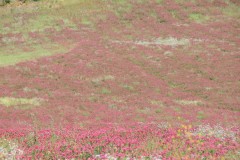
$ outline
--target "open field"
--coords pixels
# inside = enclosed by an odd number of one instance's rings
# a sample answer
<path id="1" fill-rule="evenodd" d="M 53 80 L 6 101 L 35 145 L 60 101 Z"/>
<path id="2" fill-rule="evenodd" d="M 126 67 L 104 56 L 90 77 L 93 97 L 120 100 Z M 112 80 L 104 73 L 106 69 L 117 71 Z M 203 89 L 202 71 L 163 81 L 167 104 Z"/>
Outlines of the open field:
<path id="1" fill-rule="evenodd" d="M 60 0 L 41 0 L 43 1 L 22 3 L 16 2 L 0 7 L 0 159 L 48 159 L 120 159 L 187 160 L 194 159 L 205 160 L 209 159 L 236 160 L 240 159 L 240 39 L 240 3 L 236 0 L 72 0 L 68 1 Z"/>

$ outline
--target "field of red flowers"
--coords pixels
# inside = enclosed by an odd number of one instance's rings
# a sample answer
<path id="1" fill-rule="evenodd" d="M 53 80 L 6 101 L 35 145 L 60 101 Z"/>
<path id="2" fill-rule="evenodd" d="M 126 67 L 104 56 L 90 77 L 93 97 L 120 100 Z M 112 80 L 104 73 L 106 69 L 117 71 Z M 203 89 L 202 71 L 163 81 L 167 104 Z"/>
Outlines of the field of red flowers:
<path id="1" fill-rule="evenodd" d="M 16 6 L 8 5 L 0 9 L 0 159 L 41 159 L 45 160 L 64 159 L 130 159 L 177 160 L 240 159 L 240 26 L 240 3 L 235 0 L 106 0 L 81 0 L 77 2 L 71 0 L 72 4 L 33 2 Z"/>

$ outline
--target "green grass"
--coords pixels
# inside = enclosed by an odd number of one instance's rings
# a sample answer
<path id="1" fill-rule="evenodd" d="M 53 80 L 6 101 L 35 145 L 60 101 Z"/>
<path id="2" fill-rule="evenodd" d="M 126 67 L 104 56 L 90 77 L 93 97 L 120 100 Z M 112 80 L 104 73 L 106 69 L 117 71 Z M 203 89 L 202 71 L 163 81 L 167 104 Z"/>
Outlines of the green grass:
<path id="1" fill-rule="evenodd" d="M 146 141 L 143 147 L 144 147 L 145 150 L 149 153 L 153 152 L 154 151 L 155 151 L 161 147 L 158 145 L 158 141 L 160 141 L 155 138 L 151 137 L 149 137 Z M 148 157 L 149 158 L 146 157 L 145 159 L 149 159 L 149 160 L 152 158 Z"/>
<path id="2" fill-rule="evenodd" d="M 14 65 L 20 62 L 27 61 L 46 56 L 50 56 L 59 53 L 64 53 L 68 51 L 74 44 L 73 40 L 70 39 L 66 41 L 69 43 L 69 47 L 64 47 L 57 42 L 52 42 L 50 36 L 54 36 L 55 32 L 51 33 L 46 36 L 46 29 L 54 29 L 57 33 L 61 31 L 66 28 L 70 28 L 77 31 L 79 23 L 90 26 L 94 26 L 94 20 L 104 19 L 104 12 L 106 1 L 90 0 L 70 0 L 66 1 L 58 0 L 42 0 L 37 3 L 31 2 L 27 2 L 27 5 L 23 5 L 18 7 L 17 8 L 13 6 L 3 7 L 0 8 L 0 32 L 3 36 L 0 49 L 0 67 L 5 66 Z M 6 34 L 18 34 L 22 37 L 21 40 L 21 44 L 16 44 L 20 39 L 16 37 L 10 37 Z M 36 32 L 41 35 L 40 37 L 32 38 L 28 35 L 33 32 Z M 91 19 L 88 17 L 93 17 Z"/>
<path id="3" fill-rule="evenodd" d="M 176 3 L 181 4 L 186 2 L 190 2 L 195 3 L 197 1 L 195 0 L 175 0 Z"/>
<path id="4" fill-rule="evenodd" d="M 136 110 L 139 112 L 137 113 L 147 114 L 151 113 L 151 109 L 147 107 L 144 108 Z"/>
<path id="5" fill-rule="evenodd" d="M 4 148 L 5 150 L 10 151 L 11 147 L 10 149 L 10 145 L 9 141 L 3 138 L 0 138 L 0 148 Z"/>
<path id="6" fill-rule="evenodd" d="M 174 111 L 179 112 L 181 112 L 183 110 L 179 107 L 174 106 L 172 107 L 171 107 Z"/>
<path id="7" fill-rule="evenodd" d="M 178 18 L 178 14 L 177 10 L 172 10 L 168 11 L 170 12 L 173 18 Z"/>
<path id="8" fill-rule="evenodd" d="M 19 13 L 16 17 L 17 13 L 6 13 L 6 15 L 0 14 L 1 18 L 0 19 L 0 34 L 3 34 L 0 50 L 0 67 L 3 66 L 14 65 L 20 62 L 31 60 L 41 57 L 48 56 L 58 53 L 63 53 L 67 51 L 73 46 L 71 40 L 67 40 L 71 45 L 68 47 L 64 47 L 56 42 L 53 42 L 49 37 L 52 35 L 45 36 L 46 29 L 52 29 L 58 32 L 62 30 L 67 27 L 73 29 L 73 30 L 77 29 L 77 25 L 70 19 L 63 16 L 59 16 L 55 15 L 49 10 L 42 11 L 34 11 L 37 13 L 31 14 L 28 13 L 24 14 Z M 31 38 L 28 34 L 32 32 L 38 32 L 38 34 L 44 35 L 44 38 L 38 37 L 40 38 Z M 17 37 L 7 36 L 7 34 L 20 34 L 21 38 Z M 7 8 L 0 8 L 0 12 L 7 10 Z M 17 41 L 21 40 L 21 44 L 14 42 L 19 42 Z M 26 13 L 25 9 L 21 12 Z"/>
<path id="9" fill-rule="evenodd" d="M 108 108 L 113 109 L 117 109 L 118 107 L 118 106 L 114 104 L 110 104 L 109 106 L 108 104 Z"/>
<path id="10" fill-rule="evenodd" d="M 205 115 L 203 111 L 199 111 L 197 114 L 197 118 L 201 120 L 205 118 Z"/>
<path id="11" fill-rule="evenodd" d="M 182 83 L 178 83 L 171 81 L 168 82 L 169 87 L 174 88 L 184 88 L 185 86 L 186 85 Z"/>
<path id="12" fill-rule="evenodd" d="M 163 0 L 156 0 L 156 3 L 161 4 L 165 1 Z"/>
<path id="13" fill-rule="evenodd" d="M 157 109 L 156 108 L 155 113 L 159 114 L 157 113 L 162 113 L 162 110 L 161 109 Z"/>
<path id="14" fill-rule="evenodd" d="M 115 3 L 123 5 L 127 3 L 129 1 L 127 0 L 113 0 L 114 3 L 115 1 Z"/>
<path id="15" fill-rule="evenodd" d="M 204 15 L 200 13 L 192 13 L 190 14 L 189 15 L 189 19 L 195 21 L 197 23 L 201 23 L 206 22 L 209 18 L 209 17 Z"/>
<path id="16" fill-rule="evenodd" d="M 134 87 L 133 86 L 126 84 L 124 84 L 121 86 L 125 89 L 129 91 L 134 91 Z"/>
<path id="17" fill-rule="evenodd" d="M 92 21 L 88 18 L 87 17 L 83 17 L 81 21 L 82 24 L 87 25 L 92 25 Z"/>
<path id="18" fill-rule="evenodd" d="M 111 90 L 110 90 L 106 88 L 102 88 L 101 91 L 102 94 L 111 94 Z"/>
<path id="19" fill-rule="evenodd" d="M 128 13 L 132 10 L 132 6 L 130 2 L 128 1 L 130 0 L 113 0 L 113 4 L 116 6 L 112 8 L 112 9 L 118 17 L 120 17 L 126 13 Z"/>
<path id="20" fill-rule="evenodd" d="M 12 160 L 16 158 L 15 156 L 16 156 L 18 148 L 17 144 L 14 143 L 2 137 L 1 139 L 0 137 L 0 159 L 12 159 Z"/>
<path id="21" fill-rule="evenodd" d="M 91 102 L 95 102 L 99 101 L 100 98 L 96 95 L 92 95 L 87 99 Z"/>
<path id="22" fill-rule="evenodd" d="M 17 46 L 20 48 L 15 48 L 13 49 L 6 47 L 5 50 L 0 49 L 0 66 L 5 66 L 14 65 L 20 62 L 31 60 L 41 57 L 48 56 L 58 53 L 63 53 L 67 51 L 67 48 L 65 48 L 59 45 L 55 44 L 51 44 L 47 46 L 37 45 L 30 49 L 32 49 L 33 50 L 28 52 L 20 49 L 21 46 Z M 17 47 L 16 45 L 15 47 Z"/>
<path id="23" fill-rule="evenodd" d="M 75 23 L 74 23 L 70 20 L 66 18 L 63 18 L 59 17 L 49 14 L 40 13 L 39 15 L 26 17 L 21 15 L 16 18 L 12 17 L 14 16 L 9 16 L 3 17 L 0 21 L 0 32 L 1 34 L 16 33 L 16 34 L 19 33 L 26 34 L 26 33 L 38 31 L 39 32 L 44 32 L 47 28 L 53 29 L 57 31 L 59 31 L 67 27 L 74 29 L 78 28 L 77 27 Z M 63 23 L 65 24 L 58 23 L 61 21 L 65 22 Z M 4 25 L 9 24 L 9 26 L 6 26 Z"/>
<path id="24" fill-rule="evenodd" d="M 240 7 L 236 5 L 232 4 L 229 4 L 231 5 L 227 5 L 229 6 L 224 8 L 223 9 L 222 11 L 224 15 L 235 18 L 239 19 L 240 17 Z"/>
<path id="25" fill-rule="evenodd" d="M 159 107 L 155 110 L 155 114 L 156 112 L 158 114 L 163 112 L 164 107 L 164 103 L 162 101 L 154 100 L 150 100 L 150 104 L 155 105 L 153 106 L 157 106 Z"/>

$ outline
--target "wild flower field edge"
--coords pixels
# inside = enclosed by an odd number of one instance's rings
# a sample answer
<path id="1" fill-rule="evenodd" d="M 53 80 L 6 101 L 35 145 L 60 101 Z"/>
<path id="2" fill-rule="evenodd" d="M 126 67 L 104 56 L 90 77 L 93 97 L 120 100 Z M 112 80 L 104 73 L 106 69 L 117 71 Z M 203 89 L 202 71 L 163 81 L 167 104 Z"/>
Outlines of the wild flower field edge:
<path id="1" fill-rule="evenodd" d="M 91 129 L 68 128 L 62 129 L 48 129 L 35 131 L 27 130 L 0 130 L 0 137 L 2 143 L 0 147 L 0 158 L 5 159 L 90 159 L 94 160 L 101 159 L 160 159 L 164 160 L 171 159 L 237 159 L 240 157 L 239 150 L 239 129 L 237 128 L 225 129 L 219 126 L 212 127 L 208 125 L 204 126 L 202 125 L 194 128 L 190 125 L 183 125 L 177 128 L 163 128 L 156 125 L 144 125 L 126 126 L 122 127 L 109 125 L 104 127 Z M 8 142 L 10 144 L 4 146 L 3 140 Z"/>

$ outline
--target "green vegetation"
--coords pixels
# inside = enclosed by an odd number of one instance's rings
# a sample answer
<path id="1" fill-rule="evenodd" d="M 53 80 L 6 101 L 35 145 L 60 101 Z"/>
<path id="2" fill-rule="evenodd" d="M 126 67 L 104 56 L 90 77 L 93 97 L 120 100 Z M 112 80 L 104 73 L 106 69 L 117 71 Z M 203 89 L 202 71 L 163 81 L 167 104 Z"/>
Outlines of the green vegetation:
<path id="1" fill-rule="evenodd" d="M 152 110 L 148 107 L 146 107 L 144 108 L 143 108 L 136 110 L 140 113 L 145 114 L 149 114 L 151 111 Z"/>
<path id="2" fill-rule="evenodd" d="M 155 110 L 155 114 L 156 112 L 158 114 L 163 112 L 164 107 L 164 103 L 162 101 L 156 100 L 151 100 L 150 103 L 151 104 L 159 107 Z"/>
<path id="3" fill-rule="evenodd" d="M 223 8 L 223 14 L 228 16 L 231 17 L 239 19 L 240 17 L 240 7 L 236 5 L 232 4 L 228 5 L 228 7 Z"/>
<path id="4" fill-rule="evenodd" d="M 115 2 L 123 5 L 127 3 L 127 0 L 112 0 Z"/>
<path id="5" fill-rule="evenodd" d="M 68 50 L 64 47 L 57 44 L 48 44 L 47 46 L 37 45 L 33 46 L 30 51 L 25 51 L 19 48 L 9 48 L 9 46 L 3 47 L 0 50 L 0 57 L 1 61 L 0 62 L 0 66 L 3 66 L 14 65 L 20 62 L 26 61 L 45 56 L 49 56 L 58 53 L 62 53 Z"/>
<path id="6" fill-rule="evenodd" d="M 81 21 L 82 24 L 87 25 L 91 25 L 92 24 L 91 20 L 88 19 L 90 18 L 84 17 L 83 17 Z"/>
<path id="7" fill-rule="evenodd" d="M 47 15 L 39 14 L 41 15 L 32 16 L 28 17 L 20 16 L 16 18 L 12 17 L 3 17 L 3 19 L 1 19 L 0 28 L 0 33 L 2 34 L 15 33 L 15 34 L 19 33 L 26 34 L 30 32 L 35 32 L 35 31 L 39 32 L 43 32 L 47 29 L 53 29 L 57 31 L 59 31 L 67 27 L 69 28 L 76 29 L 76 24 L 75 24 L 70 20 L 66 18 L 63 18 L 51 15 Z M 4 25 L 9 24 L 7 27 Z"/>
<path id="8" fill-rule="evenodd" d="M 182 83 L 178 83 L 171 81 L 168 82 L 169 87 L 174 88 L 184 88 L 185 86 L 186 85 Z"/>
<path id="9" fill-rule="evenodd" d="M 184 3 L 189 2 L 195 3 L 197 1 L 195 0 L 175 0 L 176 3 L 180 4 Z"/>
<path id="10" fill-rule="evenodd" d="M 189 19 L 194 21 L 198 23 L 202 23 L 207 21 L 209 18 L 209 17 L 204 15 L 200 13 L 192 13 L 189 15 Z"/>
<path id="11" fill-rule="evenodd" d="M 35 1 L 41 1 L 39 0 L 0 0 L 0 5 L 4 5 L 9 4 L 13 2 L 21 2 L 23 3 L 31 1 L 37 2 Z"/>
<path id="12" fill-rule="evenodd" d="M 113 0 L 114 3 L 116 8 L 114 8 L 114 11 L 117 16 L 120 17 L 124 14 L 130 12 L 132 10 L 132 6 L 129 2 L 128 0 Z"/>
<path id="13" fill-rule="evenodd" d="M 168 12 L 170 12 L 173 18 L 178 18 L 178 12 L 175 10 L 171 10 Z"/>
<path id="14" fill-rule="evenodd" d="M 104 82 L 110 80 L 114 80 L 115 78 L 113 76 L 109 75 L 103 75 L 105 76 L 100 76 L 91 80 L 91 81 L 94 86 L 99 86 Z"/>
<path id="15" fill-rule="evenodd" d="M 205 115 L 203 111 L 199 111 L 197 114 L 197 118 L 201 120 L 205 118 Z"/>
<path id="16" fill-rule="evenodd" d="M 155 148 L 159 148 L 158 143 L 157 145 L 157 140 L 152 137 L 149 137 L 148 140 L 147 140 L 145 145 L 144 146 L 144 147 L 147 152 L 151 152 L 155 150 L 157 149 Z M 149 159 L 149 160 L 152 158 L 148 157 L 150 158 L 146 158 L 144 159 Z"/>
<path id="17" fill-rule="evenodd" d="M 9 141 L 5 140 L 7 139 L 1 138 L 0 139 L 0 149 L 3 148 L 8 151 L 10 151 L 11 147 Z"/>
<path id="18" fill-rule="evenodd" d="M 8 7 L 0 7 L 0 32 L 3 36 L 1 43 L 0 52 L 0 66 L 14 65 L 20 62 L 31 60 L 41 57 L 48 56 L 58 53 L 65 53 L 75 45 L 72 39 L 66 39 L 67 45 L 64 46 L 55 40 L 51 38 L 61 31 L 67 28 L 74 30 L 78 29 L 78 25 L 81 24 L 87 25 L 94 28 L 94 21 L 104 19 L 104 14 L 97 14 L 98 12 L 103 10 L 105 5 L 105 1 L 91 0 L 67 0 L 69 1 L 61 0 L 41 0 L 37 3 L 31 2 L 31 0 L 23 1 L 29 4 L 23 5 L 17 1 L 12 1 Z M 8 34 L 15 34 L 19 36 L 4 36 Z M 31 36 L 32 33 L 37 33 L 35 38 Z M 48 30 L 54 32 L 47 32 Z M 91 19 L 88 17 L 92 17 Z"/>
<path id="19" fill-rule="evenodd" d="M 1 17 L 0 22 L 0 34 L 4 35 L 11 34 L 18 34 L 18 36 L 3 36 L 2 41 L 2 45 L 0 48 L 0 66 L 14 65 L 21 62 L 34 59 L 45 56 L 49 56 L 58 53 L 64 53 L 74 45 L 69 45 L 69 48 L 55 42 L 50 39 L 51 33 L 46 36 L 46 29 L 52 29 L 50 30 L 60 31 L 67 27 L 73 29 L 73 30 L 77 28 L 75 23 L 73 23 L 69 18 L 59 17 L 50 13 L 44 14 L 46 13 L 39 12 L 39 14 L 27 15 L 19 14 L 19 16 L 12 16 L 12 14 L 8 12 L 7 16 L 0 14 Z M 44 36 L 44 38 L 38 37 L 34 38 L 30 37 L 30 33 L 32 33 L 35 32 Z M 0 8 L 4 11 L 8 8 Z"/>
<path id="20" fill-rule="evenodd" d="M 125 89 L 129 90 L 130 91 L 134 91 L 134 87 L 130 85 L 126 84 L 124 84 L 121 86 Z"/>
<path id="21" fill-rule="evenodd" d="M 99 99 L 99 97 L 95 96 L 91 96 L 87 99 L 92 102 L 97 102 Z"/>
<path id="22" fill-rule="evenodd" d="M 0 159 L 12 159 L 12 160 L 16 159 L 17 150 L 18 152 L 20 151 L 21 153 L 21 150 L 19 150 L 17 144 L 14 143 L 8 140 L 3 137 L 1 138 L 0 139 Z"/>
<path id="23" fill-rule="evenodd" d="M 160 4 L 164 2 L 164 0 L 156 0 L 157 3 Z"/>
<path id="24" fill-rule="evenodd" d="M 156 108 L 155 113 L 157 113 L 157 114 L 162 112 L 162 110 L 161 109 L 157 109 Z"/>
<path id="25" fill-rule="evenodd" d="M 101 91 L 102 94 L 111 94 L 111 91 L 110 90 L 106 88 L 102 88 Z"/>

